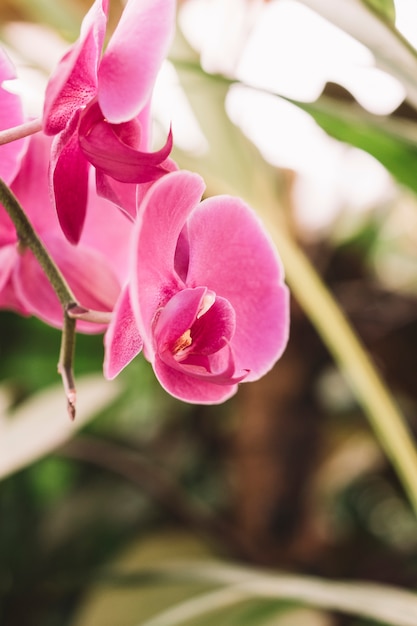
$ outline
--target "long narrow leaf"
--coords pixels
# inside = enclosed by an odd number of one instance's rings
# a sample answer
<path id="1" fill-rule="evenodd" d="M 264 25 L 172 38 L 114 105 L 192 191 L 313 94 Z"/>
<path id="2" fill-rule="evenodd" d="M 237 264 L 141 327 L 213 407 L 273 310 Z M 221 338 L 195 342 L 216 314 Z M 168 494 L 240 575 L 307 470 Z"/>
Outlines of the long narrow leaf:
<path id="1" fill-rule="evenodd" d="M 74 422 L 70 421 L 65 410 L 65 399 L 61 384 L 55 385 L 32 396 L 11 414 L 7 413 L 0 415 L 0 480 L 39 459 L 51 452 L 70 438 L 82 427 L 91 420 L 110 402 L 120 393 L 120 385 L 106 382 L 100 375 L 90 375 L 80 378 L 77 382 L 79 397 L 77 418 Z"/>
<path id="2" fill-rule="evenodd" d="M 216 601 L 220 608 L 250 598 L 262 598 L 272 600 L 290 600 L 301 604 L 372 619 L 391 626 L 415 626 L 417 622 L 417 594 L 391 586 L 364 582 L 337 582 L 315 577 L 294 575 L 282 573 L 276 574 L 267 573 L 254 568 L 248 568 L 209 561 L 204 562 L 188 561 L 157 566 L 137 573 L 136 585 L 150 577 L 156 584 L 159 574 L 161 583 L 175 582 L 177 584 L 194 582 L 197 586 L 208 582 L 222 588 L 205 593 L 180 604 L 147 622 L 145 626 L 173 626 L 216 609 Z M 128 575 L 131 585 L 134 581 L 132 572 Z"/>

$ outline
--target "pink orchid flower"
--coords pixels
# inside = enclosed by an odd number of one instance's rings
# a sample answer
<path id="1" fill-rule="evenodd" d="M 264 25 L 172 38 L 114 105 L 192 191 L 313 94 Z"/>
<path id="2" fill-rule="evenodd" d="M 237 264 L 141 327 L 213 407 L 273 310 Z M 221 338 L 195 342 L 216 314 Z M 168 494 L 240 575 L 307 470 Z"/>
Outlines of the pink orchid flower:
<path id="1" fill-rule="evenodd" d="M 24 120 L 21 102 L 18 96 L 6 90 L 2 84 L 6 81 L 16 79 L 15 69 L 3 49 L 0 48 L 0 131 L 22 124 Z M 18 169 L 21 156 L 23 152 L 26 141 L 22 139 L 0 146 L 0 176 L 4 182 L 9 183 L 12 181 Z"/>
<path id="2" fill-rule="evenodd" d="M 132 223 L 112 207 L 109 202 L 96 196 L 94 184 L 90 185 L 90 209 L 79 245 L 75 247 L 68 242 L 62 232 L 49 194 L 48 169 L 51 139 L 41 133 L 31 136 L 19 170 L 11 186 L 42 242 L 63 274 L 79 303 L 89 309 L 111 312 L 117 300 L 128 273 L 126 246 L 132 230 Z M 11 309 L 26 315 L 35 315 L 52 326 L 61 327 L 63 317 L 62 306 L 32 252 L 19 244 L 14 226 L 6 212 L 0 205 L 0 307 Z M 77 329 L 83 332 L 93 333 L 103 331 L 105 326 L 77 320 Z"/>
<path id="3" fill-rule="evenodd" d="M 64 233 L 70 242 L 77 243 L 81 235 L 87 207 L 88 172 L 91 164 L 96 168 L 97 190 L 110 200 L 115 201 L 127 212 L 136 214 L 135 185 L 155 180 L 166 172 L 165 164 L 172 147 L 171 132 L 165 146 L 157 152 L 150 153 L 150 102 L 154 83 L 160 66 L 168 51 L 175 24 L 175 0 L 128 0 L 121 18 L 101 59 L 106 28 L 109 0 L 96 0 L 83 20 L 79 39 L 62 58 L 48 84 L 45 99 L 43 124 L 46 134 L 56 135 L 52 148 L 51 175 L 57 213 Z M 128 184 L 125 190 L 121 184 Z"/>
<path id="4" fill-rule="evenodd" d="M 234 395 L 240 381 L 254 381 L 266 373 L 281 355 L 286 345 L 289 331 L 289 293 L 284 283 L 282 266 L 273 245 L 254 212 L 242 200 L 228 196 L 213 197 L 200 202 L 205 185 L 199 176 L 186 171 L 178 171 L 168 174 L 153 184 L 140 207 L 133 234 L 131 282 L 121 295 L 105 338 L 106 352 L 104 367 L 105 377 L 112 379 L 132 359 L 142 346 L 146 357 L 152 364 L 159 382 L 172 395 L 185 401 L 203 404 L 219 403 Z"/>

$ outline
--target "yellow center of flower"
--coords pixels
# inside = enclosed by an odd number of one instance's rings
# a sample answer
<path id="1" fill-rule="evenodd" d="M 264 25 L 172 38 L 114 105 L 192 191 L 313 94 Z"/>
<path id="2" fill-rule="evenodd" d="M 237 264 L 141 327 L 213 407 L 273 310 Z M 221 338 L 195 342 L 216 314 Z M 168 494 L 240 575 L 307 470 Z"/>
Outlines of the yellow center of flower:
<path id="1" fill-rule="evenodd" d="M 172 349 L 173 354 L 178 357 L 182 356 L 182 354 L 192 343 L 191 333 L 191 329 L 186 330 L 176 341 L 173 346 Z"/>

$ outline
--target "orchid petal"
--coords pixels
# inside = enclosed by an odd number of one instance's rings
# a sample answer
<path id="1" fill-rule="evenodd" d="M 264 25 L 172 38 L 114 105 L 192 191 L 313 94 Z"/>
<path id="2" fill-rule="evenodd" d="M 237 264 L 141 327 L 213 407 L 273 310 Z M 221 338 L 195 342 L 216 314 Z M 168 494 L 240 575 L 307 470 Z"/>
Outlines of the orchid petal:
<path id="1" fill-rule="evenodd" d="M 228 341 L 223 347 L 214 354 L 209 356 L 202 354 L 192 354 L 182 361 L 178 361 L 173 354 L 167 351 L 157 356 L 169 366 L 184 375 L 203 380 L 210 384 L 223 385 L 229 386 L 240 382 L 247 378 L 249 370 L 245 370 L 236 376 L 236 370 L 233 352 Z"/>
<path id="2" fill-rule="evenodd" d="M 122 183 L 107 175 L 102 170 L 96 170 L 96 186 L 98 195 L 116 205 L 127 218 L 133 221 L 136 217 L 137 207 L 136 196 L 137 198 L 136 184 L 130 184 Z"/>
<path id="3" fill-rule="evenodd" d="M 186 331 L 190 329 L 196 318 L 207 290 L 204 286 L 193 289 L 184 289 L 175 294 L 161 310 L 157 315 L 154 326 L 154 333 L 159 352 L 171 351 L 173 345 Z"/>
<path id="4" fill-rule="evenodd" d="M 97 72 L 106 29 L 109 0 L 96 0 L 84 18 L 81 29 L 80 37 L 60 61 L 48 83 L 45 96 L 44 113 L 44 131 L 48 134 L 55 134 L 63 130 L 75 111 L 86 104 L 95 96 L 97 89 Z"/>
<path id="5" fill-rule="evenodd" d="M 175 270 L 180 278 L 185 283 L 188 272 L 189 260 L 189 252 L 188 229 L 187 224 L 185 224 L 178 238 L 176 248 L 175 254 L 174 263 Z"/>
<path id="6" fill-rule="evenodd" d="M 234 310 L 226 299 L 216 296 L 215 300 L 208 310 L 203 314 L 199 314 L 193 325 L 191 336 L 193 340 L 193 353 L 205 355 L 211 355 L 217 352 L 227 344 L 232 338 L 235 332 L 236 323 Z"/>
<path id="7" fill-rule="evenodd" d="M 57 216 L 52 203 L 48 179 L 49 162 L 51 147 L 51 138 L 45 136 L 42 132 L 31 136 L 18 173 L 12 184 L 11 189 L 21 204 L 35 229 L 40 234 L 47 230 L 51 231 L 55 229 L 58 233 L 60 228 Z"/>
<path id="8" fill-rule="evenodd" d="M 125 142 L 125 129 L 121 126 L 112 125 L 105 121 L 100 110 L 97 105 L 94 104 L 83 111 L 80 119 L 79 138 L 79 145 L 86 158 L 92 165 L 106 174 L 121 182 L 128 183 L 143 183 L 155 180 L 167 172 L 161 164 L 169 155 L 172 149 L 172 134 L 170 130 L 165 146 L 154 153 L 142 152 Z"/>
<path id="9" fill-rule="evenodd" d="M 2 130 L 22 124 L 24 120 L 23 112 L 20 98 L 16 95 L 9 92 L 3 86 L 4 81 L 16 78 L 15 70 L 11 62 L 4 51 L 0 48 L 0 130 Z M 22 154 L 26 144 L 25 140 L 21 139 L 0 146 L 0 176 L 6 183 L 10 183 L 13 179 L 17 171 L 19 164 L 19 160 Z"/>
<path id="10" fill-rule="evenodd" d="M 106 257 L 109 265 L 118 278 L 120 284 L 124 284 L 129 271 L 129 256 L 128 251 L 130 238 L 133 228 L 133 220 L 120 211 L 116 210 L 112 203 L 97 195 L 94 188 L 94 177 L 90 181 L 87 213 L 80 244 L 94 249 Z M 129 184 L 124 187 L 134 187 Z"/>
<path id="11" fill-rule="evenodd" d="M 15 246 L 9 246 L 8 248 L 2 249 L 7 251 L 6 253 L 0 254 L 0 262 L 3 272 L 1 277 L 0 294 L 0 309 L 12 310 L 20 315 L 29 316 L 31 313 L 21 300 L 17 296 L 14 283 L 15 283 L 16 270 L 18 261 L 18 253 Z M 7 260 L 7 254 L 13 250 L 13 254 L 10 253 Z M 2 265 L 3 263 L 7 263 L 7 267 Z M 17 255 L 13 258 L 13 255 Z"/>
<path id="12" fill-rule="evenodd" d="M 162 387 L 169 393 L 175 397 L 186 402 L 202 404 L 218 404 L 224 402 L 235 394 L 238 388 L 238 384 L 218 384 L 210 382 L 210 378 L 199 378 L 195 376 L 191 376 L 183 371 L 182 373 L 166 364 L 162 359 L 157 356 L 154 363 L 154 371 Z"/>
<path id="13" fill-rule="evenodd" d="M 233 336 L 235 329 L 235 319 L 234 312 L 227 300 L 219 298 L 205 287 L 198 287 L 193 289 L 184 289 L 175 294 L 162 309 L 159 313 L 154 325 L 154 335 L 160 356 L 167 352 L 174 355 L 177 361 L 183 363 L 185 358 L 191 355 L 211 355 L 219 351 Z M 186 335 L 186 340 L 181 339 Z"/>
<path id="14" fill-rule="evenodd" d="M 37 316 L 45 322 L 55 327 L 62 327 L 63 313 L 62 307 L 54 291 L 35 258 L 30 250 L 26 250 L 20 257 L 15 268 L 14 285 L 16 296 L 32 314 Z"/>
<path id="15" fill-rule="evenodd" d="M 11 243 L 16 243 L 17 239 L 16 231 L 14 225 L 9 216 L 3 206 L 0 203 L 0 248 Z"/>
<path id="16" fill-rule="evenodd" d="M 6 284 L 9 280 L 14 266 L 15 266 L 18 254 L 16 245 L 6 245 L 0 249 L 0 292 L 3 290 Z"/>
<path id="17" fill-rule="evenodd" d="M 204 284 L 227 299 L 236 313 L 236 330 L 232 343 L 238 369 L 246 369 L 250 363 L 250 372 L 245 380 L 255 380 L 268 371 L 283 352 L 288 339 L 289 301 L 288 291 L 283 282 L 283 271 L 274 247 L 254 212 L 240 199 L 227 196 L 219 196 L 205 200 L 189 219 L 188 228 L 190 255 L 187 284 Z"/>
<path id="18" fill-rule="evenodd" d="M 129 292 L 126 287 L 122 292 L 116 305 L 113 312 L 113 316 L 105 335 L 105 345 L 104 374 L 107 379 L 112 380 L 139 354 L 142 349 L 143 343 L 137 329 L 130 302 Z"/>
<path id="19" fill-rule="evenodd" d="M 51 171 L 55 203 L 58 218 L 63 232 L 69 241 L 74 244 L 78 243 L 84 223 L 87 206 L 88 184 L 88 175 L 89 165 L 79 146 L 77 132 L 77 121 L 75 116 L 73 122 L 59 135 L 55 138 L 52 149 L 51 162 Z"/>
<path id="20" fill-rule="evenodd" d="M 168 52 L 175 26 L 175 0 L 128 0 L 120 20 L 113 34 L 99 68 L 98 89 L 98 98 L 102 111 L 110 123 L 118 123 L 133 119 L 145 105 L 149 99 L 160 66 Z"/>
<path id="21" fill-rule="evenodd" d="M 60 237 L 52 236 L 45 236 L 44 241 L 46 248 L 53 258 L 70 286 L 76 298 L 84 307 L 107 312 L 112 311 L 120 292 L 120 284 L 110 268 L 107 259 L 94 250 L 80 246 L 74 247 Z M 37 261 L 28 249 L 21 257 L 16 282 L 16 292 L 18 296 L 29 310 L 50 325 L 58 327 L 62 327 L 62 306 Z M 102 332 L 105 326 L 78 320 L 77 327 L 82 332 L 94 333 Z"/>
<path id="22" fill-rule="evenodd" d="M 174 268 L 174 263 L 177 241 L 189 214 L 200 200 L 204 187 L 204 183 L 200 176 L 186 171 L 176 171 L 168 174 L 153 184 L 140 207 L 133 235 L 131 299 L 139 331 L 147 348 L 147 357 L 152 358 L 152 323 L 155 312 L 169 300 L 171 296 L 184 286 Z"/>
<path id="23" fill-rule="evenodd" d="M 136 218 L 138 208 L 154 181 L 136 184 L 137 183 L 123 183 L 107 175 L 101 170 L 96 170 L 96 189 L 98 195 L 116 205 L 127 218 L 134 221 Z M 175 171 L 179 168 L 172 159 L 167 158 L 161 165 L 166 172 Z"/>

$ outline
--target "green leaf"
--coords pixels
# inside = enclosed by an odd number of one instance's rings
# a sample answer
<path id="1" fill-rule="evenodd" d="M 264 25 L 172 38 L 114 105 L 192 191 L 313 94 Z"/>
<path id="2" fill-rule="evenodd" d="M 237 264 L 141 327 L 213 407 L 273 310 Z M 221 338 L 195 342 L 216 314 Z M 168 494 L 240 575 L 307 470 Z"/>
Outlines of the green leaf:
<path id="1" fill-rule="evenodd" d="M 395 5 L 393 0 L 363 0 L 366 5 L 375 10 L 384 18 L 389 22 L 393 24 L 395 23 Z"/>
<path id="2" fill-rule="evenodd" d="M 321 127 L 332 137 L 364 150 L 379 160 L 396 179 L 400 183 L 417 192 L 416 164 L 417 160 L 417 129 L 415 124 L 407 120 L 384 116 L 378 116 L 368 113 L 357 104 L 345 102 L 322 95 L 315 103 L 306 103 L 290 100 L 296 106 L 310 114 Z"/>

